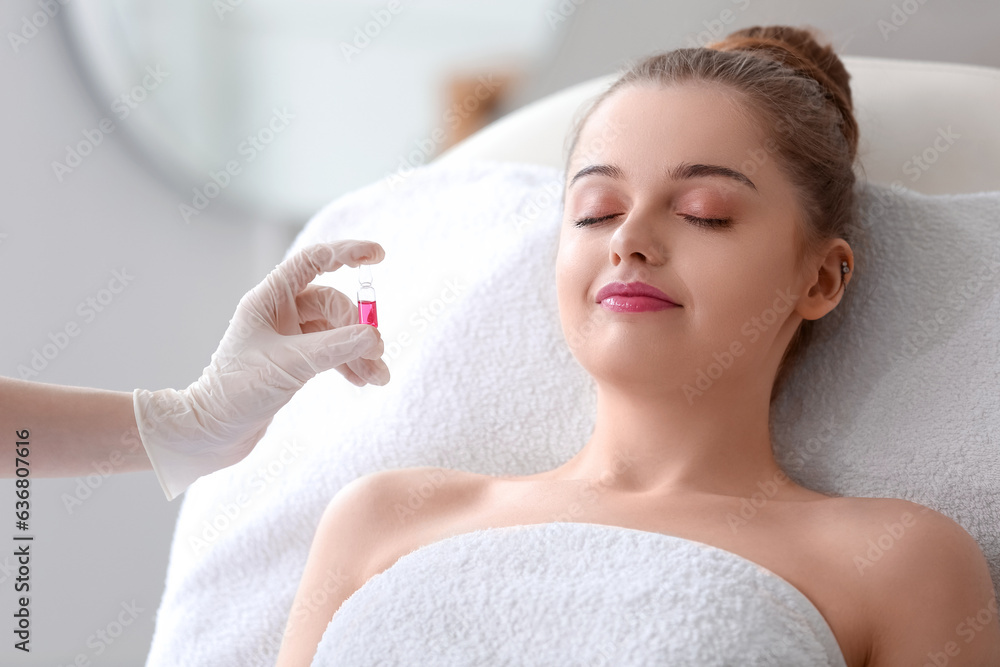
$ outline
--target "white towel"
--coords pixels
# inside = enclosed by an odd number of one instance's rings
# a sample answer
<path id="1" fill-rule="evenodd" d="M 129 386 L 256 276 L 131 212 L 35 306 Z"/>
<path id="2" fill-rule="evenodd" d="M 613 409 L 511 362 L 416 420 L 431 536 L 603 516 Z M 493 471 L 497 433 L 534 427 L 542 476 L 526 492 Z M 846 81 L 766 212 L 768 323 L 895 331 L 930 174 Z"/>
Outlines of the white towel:
<path id="1" fill-rule="evenodd" d="M 732 552 L 684 538 L 612 526 L 576 523 L 551 523 L 486 529 L 450 537 L 411 552 L 374 577 L 347 599 L 329 624 L 312 663 L 313 667 L 409 665 L 434 666 L 597 666 L 697 665 L 703 667 L 847 667 L 833 632 L 817 608 L 798 589 L 769 570 Z"/>
<path id="2" fill-rule="evenodd" d="M 341 198 L 314 217 L 289 251 L 318 240 L 373 239 L 386 247 L 386 261 L 373 267 L 380 325 L 393 378 L 386 387 L 354 388 L 333 370 L 310 381 L 275 418 L 259 446 L 243 462 L 199 480 L 185 493 L 147 667 L 273 665 L 317 523 L 324 508 L 342 486 L 362 474 L 388 468 L 435 466 L 493 474 L 527 474 L 549 469 L 569 459 L 591 435 L 596 400 L 592 380 L 570 355 L 558 319 L 553 271 L 559 231 L 561 171 L 548 167 L 492 162 L 427 165 L 390 189 L 384 181 Z M 948 514 L 977 538 L 989 560 L 994 582 L 1000 581 L 1000 470 L 998 463 L 1000 312 L 1000 193 L 931 197 L 869 185 L 862 200 L 870 247 L 856 247 L 857 271 L 849 287 L 862 297 L 822 319 L 816 340 L 775 410 L 775 452 L 792 478 L 810 488 L 847 495 L 906 498 Z M 315 282 L 342 287 L 353 299 L 354 274 L 338 271 Z"/>

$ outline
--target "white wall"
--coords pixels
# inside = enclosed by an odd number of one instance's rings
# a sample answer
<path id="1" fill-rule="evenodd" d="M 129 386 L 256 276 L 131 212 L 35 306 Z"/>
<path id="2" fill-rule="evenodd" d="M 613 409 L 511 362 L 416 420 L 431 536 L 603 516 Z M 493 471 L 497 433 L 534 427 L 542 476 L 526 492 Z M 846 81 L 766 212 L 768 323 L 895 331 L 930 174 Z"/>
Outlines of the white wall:
<path id="1" fill-rule="evenodd" d="M 110 134 L 60 183 L 52 171 L 51 161 L 64 159 L 66 144 L 76 143 L 108 113 L 88 100 L 64 48 L 59 27 L 50 23 L 15 53 L 6 34 L 21 28 L 21 18 L 39 11 L 37 3 L 20 0 L 0 4 L 0 96 L 2 213 L 0 228 L 0 311 L 3 317 L 0 350 L 0 374 L 18 377 L 18 365 L 30 366 L 32 353 L 50 341 L 48 337 L 75 320 L 81 329 L 35 379 L 42 382 L 120 390 L 188 386 L 208 363 L 240 298 L 280 259 L 292 236 L 279 230 L 255 233 L 255 220 L 224 214 L 217 201 L 190 226 L 178 214 L 178 196 L 162 187 L 127 148 L 120 129 Z M 25 656 L 12 648 L 13 578 L 13 480 L 0 480 L 0 512 L 9 519 L 0 533 L 0 611 L 4 640 L 0 648 L 1 665 L 65 665 L 81 653 L 97 665 L 141 665 L 145 659 L 162 590 L 173 526 L 182 498 L 167 503 L 152 471 L 108 477 L 70 514 L 61 496 L 75 493 L 78 480 L 32 480 L 31 653 Z M 77 305 L 106 286 L 116 269 L 135 277 L 91 322 L 77 312 Z M 121 604 L 135 602 L 143 611 L 101 656 L 87 638 L 117 619 Z M 0 451 L 12 457 L 12 434 L 1 434 Z M 46 446 L 37 438 L 32 447 Z"/>
<path id="2" fill-rule="evenodd" d="M 565 42 L 537 76 L 528 81 L 509 102 L 513 109 L 541 96 L 595 76 L 612 72 L 628 58 L 637 58 L 656 51 L 680 47 L 699 46 L 746 26 L 779 24 L 816 26 L 829 39 L 839 54 L 966 63 L 1000 67 L 1000 49 L 997 45 L 996 30 L 1000 23 L 1000 3 L 995 0 L 848 0 L 841 2 L 809 0 L 565 0 L 567 22 L 556 24 L 566 31 Z"/>

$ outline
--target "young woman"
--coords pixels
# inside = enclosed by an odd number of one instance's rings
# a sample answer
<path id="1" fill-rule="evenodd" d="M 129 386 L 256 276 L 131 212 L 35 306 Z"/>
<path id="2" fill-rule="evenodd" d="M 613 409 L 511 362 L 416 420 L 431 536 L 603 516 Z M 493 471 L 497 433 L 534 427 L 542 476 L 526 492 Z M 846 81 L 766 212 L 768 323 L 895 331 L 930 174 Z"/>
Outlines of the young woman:
<path id="1" fill-rule="evenodd" d="M 800 590 L 826 618 L 849 667 L 935 664 L 931 656 L 944 656 L 949 666 L 1000 665 L 1000 629 L 995 612 L 968 641 L 959 626 L 996 605 L 987 563 L 975 540 L 950 517 L 901 499 L 834 497 L 802 487 L 786 477 L 771 453 L 770 404 L 817 321 L 836 307 L 848 292 L 856 261 L 848 241 L 858 232 L 853 170 L 858 140 L 847 73 L 838 57 L 806 31 L 782 26 L 741 30 L 706 48 L 674 50 L 638 62 L 594 102 L 572 133 L 556 269 L 560 319 L 575 358 L 594 377 L 598 390 L 596 427 L 577 455 L 553 470 L 522 477 L 495 477 L 455 471 L 435 471 L 449 480 L 404 528 L 391 509 L 428 474 L 428 469 L 391 470 L 364 476 L 341 489 L 321 518 L 293 609 L 322 587 L 330 594 L 315 612 L 289 620 L 277 665 L 309 665 L 330 618 L 353 592 L 408 552 L 446 537 L 490 527 L 549 522 L 576 506 L 575 520 L 669 534 L 716 546 L 764 566 Z M 871 567 L 860 571 L 856 563 L 892 524 L 906 525 L 906 534 Z M 754 517 L 735 526 L 741 503 L 765 486 L 775 490 Z M 707 385 L 698 378 L 722 355 L 726 369 Z M 589 489 L 595 501 L 580 502 Z"/>

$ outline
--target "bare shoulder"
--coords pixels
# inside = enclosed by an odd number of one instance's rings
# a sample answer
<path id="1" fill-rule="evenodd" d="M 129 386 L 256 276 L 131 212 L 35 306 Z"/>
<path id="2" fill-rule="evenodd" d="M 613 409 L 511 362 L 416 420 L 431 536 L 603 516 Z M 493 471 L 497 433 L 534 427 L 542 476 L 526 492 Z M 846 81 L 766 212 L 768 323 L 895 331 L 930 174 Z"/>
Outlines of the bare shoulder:
<path id="1" fill-rule="evenodd" d="M 439 509 L 479 489 L 486 477 L 463 471 L 436 467 L 425 466 L 382 470 L 362 476 L 350 483 L 359 487 L 358 493 L 377 503 L 379 517 L 393 519 L 387 523 L 405 524 L 423 512 Z"/>
<path id="2" fill-rule="evenodd" d="M 305 566 L 283 636 L 277 662 L 278 666 L 309 664 L 330 620 L 346 600 L 372 577 L 401 555 L 419 523 L 412 518 L 417 514 L 433 522 L 434 513 L 431 509 L 443 499 L 454 495 L 455 484 L 449 484 L 450 476 L 442 469 L 417 468 L 379 471 L 358 477 L 342 487 L 327 504 L 316 528 Z"/>
<path id="3" fill-rule="evenodd" d="M 842 564 L 849 564 L 854 582 L 864 593 L 872 631 L 872 643 L 869 667 L 902 664 L 922 664 L 933 656 L 952 667 L 1000 664 L 1000 624 L 997 603 L 988 564 L 978 543 L 961 525 L 947 515 L 915 502 L 893 498 L 835 498 L 828 506 L 842 518 L 836 531 L 843 547 Z"/>
<path id="4" fill-rule="evenodd" d="M 947 549 L 972 549 L 982 555 L 977 542 L 962 526 L 949 516 L 916 502 L 895 498 L 845 497 L 829 498 L 827 510 L 841 519 L 840 528 L 853 534 L 853 543 L 860 539 L 865 545 L 878 547 L 870 560 L 877 561 L 882 559 L 878 552 L 885 556 L 894 551 L 912 558 L 924 555 L 929 557 L 934 554 L 942 555 Z M 906 544 L 933 541 L 939 546 L 930 551 L 915 549 L 895 549 Z M 864 570 L 859 570 L 859 575 L 863 575 Z M 848 537 L 841 533 L 840 538 Z"/>
<path id="5" fill-rule="evenodd" d="M 364 552 L 368 554 L 365 579 L 384 570 L 405 554 L 447 533 L 450 519 L 458 508 L 465 507 L 482 487 L 485 477 L 463 471 L 425 466 L 382 470 L 361 476 L 344 487 L 338 495 L 347 494 L 340 502 L 353 507 L 358 514 L 354 522 L 364 531 Z"/>
<path id="6" fill-rule="evenodd" d="M 875 582 L 888 586 L 902 574 L 900 568 L 906 566 L 912 568 L 954 565 L 961 562 L 967 565 L 981 558 L 983 567 L 988 567 L 978 543 L 961 525 L 947 515 L 915 502 L 896 498 L 836 497 L 826 503 L 827 518 L 833 528 L 831 535 L 845 547 L 845 557 L 849 557 L 855 575 L 869 585 Z"/>

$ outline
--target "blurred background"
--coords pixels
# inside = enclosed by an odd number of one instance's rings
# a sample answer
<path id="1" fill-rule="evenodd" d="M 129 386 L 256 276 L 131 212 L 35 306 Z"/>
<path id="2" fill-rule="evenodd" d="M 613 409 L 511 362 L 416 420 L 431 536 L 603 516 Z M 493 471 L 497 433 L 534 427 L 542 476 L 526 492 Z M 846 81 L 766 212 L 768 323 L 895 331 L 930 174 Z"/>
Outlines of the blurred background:
<path id="1" fill-rule="evenodd" d="M 635 0 L 510 0 L 472 3 L 455 0 L 282 0 L 106 0 L 7 0 L 0 8 L 5 43 L 0 49 L 3 214 L 0 218 L 0 308 L 5 320 L 0 348 L 0 374 L 43 382 L 126 391 L 186 386 L 197 379 L 215 349 L 241 296 L 273 268 L 309 217 L 336 197 L 391 175 L 404 176 L 494 119 L 566 86 L 615 71 L 627 60 L 661 49 L 703 45 L 743 26 L 780 23 L 815 26 L 843 54 L 1000 66 L 995 30 L 1000 23 L 1000 4 L 992 0 L 849 0 L 843 3 L 794 0 L 641 1 Z M 96 469 L 91 477 L 33 480 L 32 651 L 24 655 L 8 641 L 0 648 L 2 665 L 142 665 L 148 650 L 164 582 L 175 519 L 183 498 L 167 503 L 152 472 L 105 476 Z M 0 609 L 8 620 L 15 606 L 13 547 L 0 554 Z M 65 346 L 51 344 L 71 321 L 81 329 Z M 0 479 L 0 497 L 13 509 L 14 481 Z M 116 624 L 124 604 L 138 610 L 128 626 Z M 129 279 L 117 294 L 105 289 L 117 272 Z"/>

